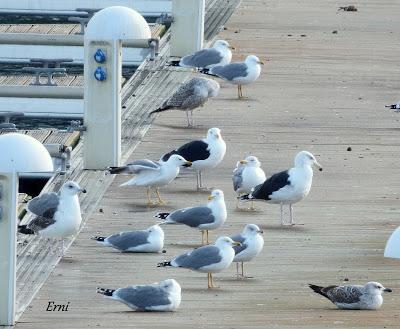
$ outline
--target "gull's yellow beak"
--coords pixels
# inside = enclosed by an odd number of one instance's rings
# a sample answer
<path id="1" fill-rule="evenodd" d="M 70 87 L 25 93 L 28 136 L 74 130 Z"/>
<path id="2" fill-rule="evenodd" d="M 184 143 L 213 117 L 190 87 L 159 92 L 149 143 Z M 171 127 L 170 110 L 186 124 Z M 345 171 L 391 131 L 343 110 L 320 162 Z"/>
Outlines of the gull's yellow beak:
<path id="1" fill-rule="evenodd" d="M 228 48 L 232 50 L 236 50 L 237 49 L 233 46 L 229 46 Z"/>
<path id="2" fill-rule="evenodd" d="M 315 166 L 317 166 L 320 172 L 321 171 L 323 170 L 323 167 L 316 161 L 314 162 Z"/>
<path id="3" fill-rule="evenodd" d="M 264 230 L 258 230 L 257 232 L 261 234 L 265 233 L 262 231 Z"/>
<path id="4" fill-rule="evenodd" d="M 233 246 L 242 246 L 242 243 L 234 241 Z"/>
<path id="5" fill-rule="evenodd" d="M 241 160 L 240 163 L 242 164 L 246 164 L 249 163 L 245 160 Z"/>
<path id="6" fill-rule="evenodd" d="M 214 198 L 214 196 L 213 195 L 209 195 L 208 198 L 208 200 L 213 200 Z"/>
<path id="7" fill-rule="evenodd" d="M 183 165 L 183 167 L 191 167 L 192 166 L 192 162 L 190 161 L 186 161 Z"/>
<path id="8" fill-rule="evenodd" d="M 257 62 L 261 65 L 264 65 L 264 62 L 263 61 L 259 61 Z"/>

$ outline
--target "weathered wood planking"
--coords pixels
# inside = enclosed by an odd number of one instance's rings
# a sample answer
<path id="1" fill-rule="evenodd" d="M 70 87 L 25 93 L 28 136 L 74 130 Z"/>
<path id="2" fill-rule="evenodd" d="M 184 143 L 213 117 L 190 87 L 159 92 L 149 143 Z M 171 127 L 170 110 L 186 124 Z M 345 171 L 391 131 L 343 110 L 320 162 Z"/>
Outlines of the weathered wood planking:
<path id="1" fill-rule="evenodd" d="M 95 212 L 64 259 L 44 286 L 17 326 L 22 329 L 51 328 L 56 321 L 58 328 L 161 328 L 194 327 L 201 328 L 358 329 L 399 328 L 400 280 L 399 261 L 382 258 L 386 238 L 399 225 L 398 114 L 383 110 L 388 99 L 397 101 L 400 78 L 395 68 L 400 48 L 395 31 L 399 31 L 398 14 L 399 2 L 391 0 L 384 6 L 378 1 L 357 5 L 359 13 L 337 13 L 337 7 L 329 1 L 314 0 L 309 2 L 247 0 L 232 18 L 221 38 L 234 41 L 238 49 L 234 56 L 239 60 L 251 52 L 270 59 L 257 83 L 243 89 L 247 100 L 237 101 L 235 87 L 223 82 L 219 97 L 210 101 L 196 113 L 196 129 L 185 129 L 185 116 L 179 111 L 160 114 L 132 158 L 155 158 L 165 151 L 191 139 L 203 137 L 208 127 L 219 126 L 228 147 L 226 157 L 220 166 L 205 175 L 205 183 L 222 188 L 226 194 L 229 216 L 224 228 L 212 233 L 212 237 L 239 232 L 245 223 L 254 222 L 264 229 L 265 247 L 260 257 L 246 267 L 253 279 L 235 281 L 233 267 L 216 276 L 219 289 L 207 291 L 205 275 L 178 269 L 156 269 L 156 263 L 193 247 L 199 242 L 200 233 L 182 226 L 166 226 L 166 255 L 128 255 L 101 248 L 88 238 L 95 234 L 104 234 L 145 227 L 154 223 L 153 213 L 206 202 L 206 194 L 194 192 L 195 178 L 189 174 L 173 182 L 162 195 L 170 202 L 166 207 L 151 209 L 144 208 L 144 191 L 140 189 L 123 189 L 118 186 L 127 177 L 117 177 L 98 206 L 104 212 Z M 267 175 L 292 165 L 294 155 L 303 148 L 312 151 L 324 167 L 324 172 L 316 173 L 310 196 L 294 207 L 296 219 L 305 225 L 282 229 L 279 225 L 279 206 L 258 204 L 258 212 L 234 212 L 235 198 L 231 185 L 231 174 L 236 161 L 249 154 L 259 156 Z M 115 287 L 158 281 L 169 277 L 176 279 L 183 287 L 181 308 L 175 313 L 132 313 L 126 306 L 103 298 L 95 293 L 95 286 Z M 370 280 L 377 280 L 394 289 L 394 293 L 386 295 L 382 309 L 376 312 L 338 311 L 326 300 L 311 292 L 306 283 L 324 284 L 363 283 Z M 49 300 L 70 304 L 69 312 L 45 312 Z"/>
<path id="2" fill-rule="evenodd" d="M 185 80 L 191 75 L 190 71 L 179 68 L 163 68 L 169 52 L 168 33 L 161 40 L 160 58 L 153 62 L 146 61 L 138 69 L 122 90 L 123 104 L 122 119 L 122 160 L 126 162 L 143 137 L 149 126 L 152 119 L 148 116 L 149 111 L 153 109 Z M 24 311 L 60 259 L 54 250 L 60 245 L 54 241 L 47 241 L 38 237 L 32 237 L 18 236 L 21 242 L 18 246 L 17 294 L 18 316 Z M 82 144 L 78 144 L 73 153 L 73 161 L 71 169 L 66 175 L 54 177 L 48 183 L 44 191 L 57 191 L 63 182 L 68 179 L 75 180 L 89 192 L 81 196 L 81 207 L 83 219 L 83 227 L 90 216 L 96 208 L 97 204 L 114 177 L 101 171 L 94 171 L 82 170 Z M 66 244 L 70 245 L 76 237 L 69 239 Z M 215 8 L 207 10 L 209 16 Z M 29 221 L 30 217 L 26 216 L 25 221 Z"/>

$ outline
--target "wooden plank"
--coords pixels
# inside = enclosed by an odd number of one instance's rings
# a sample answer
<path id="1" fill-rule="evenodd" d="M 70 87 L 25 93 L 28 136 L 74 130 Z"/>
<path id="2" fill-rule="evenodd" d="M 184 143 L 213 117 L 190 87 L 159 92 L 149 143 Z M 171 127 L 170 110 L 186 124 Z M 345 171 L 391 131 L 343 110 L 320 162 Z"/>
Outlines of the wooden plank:
<path id="1" fill-rule="evenodd" d="M 62 144 L 68 147 L 69 146 L 75 147 L 79 140 L 79 132 L 69 132 L 57 130 L 53 130 L 49 136 L 45 139 L 44 143 L 49 144 L 53 143 L 57 143 Z"/>

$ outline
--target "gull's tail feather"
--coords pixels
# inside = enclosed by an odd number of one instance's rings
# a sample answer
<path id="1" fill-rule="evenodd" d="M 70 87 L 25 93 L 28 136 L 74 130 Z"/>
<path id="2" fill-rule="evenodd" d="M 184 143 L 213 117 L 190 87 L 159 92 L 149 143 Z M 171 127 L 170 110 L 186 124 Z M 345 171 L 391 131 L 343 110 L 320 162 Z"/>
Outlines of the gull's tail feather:
<path id="1" fill-rule="evenodd" d="M 110 174 L 114 174 L 127 173 L 129 169 L 128 170 L 128 166 L 121 166 L 119 167 L 109 167 L 108 170 Z"/>
<path id="2" fill-rule="evenodd" d="M 156 109 L 156 110 L 150 112 L 149 115 L 149 116 L 155 113 L 157 113 L 169 110 L 173 108 L 173 106 L 164 106 L 166 107 L 161 107 Z"/>
<path id="3" fill-rule="evenodd" d="M 114 292 L 115 292 L 115 289 L 109 289 L 97 287 L 96 290 L 96 292 L 103 295 L 108 297 L 112 297 Z"/>
<path id="4" fill-rule="evenodd" d="M 153 217 L 158 218 L 164 220 L 168 217 L 170 213 L 159 213 L 157 214 Z"/>
<path id="5" fill-rule="evenodd" d="M 18 228 L 18 232 L 23 234 L 32 235 L 30 234 L 35 234 L 35 232 L 31 229 L 26 226 L 28 225 L 19 225 Z"/>
<path id="6" fill-rule="evenodd" d="M 240 196 L 237 198 L 243 201 L 246 201 L 254 199 L 255 198 L 252 198 L 250 194 L 247 194 L 245 195 Z"/>
<path id="7" fill-rule="evenodd" d="M 94 240 L 98 242 L 104 242 L 107 237 L 98 236 L 94 236 L 89 239 Z"/>
<path id="8" fill-rule="evenodd" d="M 311 284 L 309 284 L 309 286 L 314 292 L 319 294 L 325 297 L 327 297 L 326 293 L 323 290 L 324 287 L 319 286 Z"/>
<path id="9" fill-rule="evenodd" d="M 165 65 L 170 66 L 180 66 L 180 60 L 174 60 L 169 62 Z"/>
<path id="10" fill-rule="evenodd" d="M 157 264 L 157 267 L 165 267 L 172 266 L 170 261 L 163 261 L 165 262 L 161 262 Z"/>
<path id="11" fill-rule="evenodd" d="M 385 105 L 386 108 L 395 109 L 396 109 L 396 104 L 391 104 L 393 105 Z"/>
<path id="12" fill-rule="evenodd" d="M 206 68 L 201 68 L 203 69 L 199 69 L 199 71 L 200 73 L 215 77 L 219 77 L 217 75 L 212 73 L 211 71 L 210 73 L 210 69 Z"/>

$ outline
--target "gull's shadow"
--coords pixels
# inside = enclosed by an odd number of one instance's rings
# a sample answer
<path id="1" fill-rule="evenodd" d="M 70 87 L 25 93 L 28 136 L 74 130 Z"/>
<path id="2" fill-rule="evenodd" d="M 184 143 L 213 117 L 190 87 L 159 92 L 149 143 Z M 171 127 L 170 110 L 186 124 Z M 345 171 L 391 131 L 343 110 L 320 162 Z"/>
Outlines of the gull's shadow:
<path id="1" fill-rule="evenodd" d="M 299 232 L 309 232 L 310 230 L 310 228 L 306 226 L 299 223 L 300 224 L 292 225 L 294 226 L 270 225 L 262 225 L 264 224 L 258 225 L 261 229 L 268 231 L 280 231 L 285 232 L 283 231 L 292 232 L 294 231 Z"/>
<path id="2" fill-rule="evenodd" d="M 202 246 L 200 242 L 197 244 L 193 244 L 185 243 L 179 244 L 181 243 L 172 243 L 166 245 L 169 246 L 177 248 L 190 249 L 198 248 Z"/>
<path id="3" fill-rule="evenodd" d="M 192 189 L 189 189 L 185 190 L 174 190 L 168 191 L 168 194 L 202 194 L 209 194 L 212 192 L 209 190 L 202 190 Z"/>
<path id="4" fill-rule="evenodd" d="M 176 129 L 181 130 L 194 131 L 199 130 L 203 131 L 208 128 L 202 125 L 196 125 L 192 127 L 190 127 L 183 125 L 177 125 L 162 123 L 153 122 L 153 125 L 166 128 Z"/>
<path id="5" fill-rule="evenodd" d="M 207 293 L 211 294 L 222 293 L 230 293 L 233 291 L 225 288 L 223 288 L 218 286 L 217 283 L 217 282 L 221 280 L 214 280 L 214 285 L 215 283 L 216 287 L 212 288 L 205 288 L 207 287 L 201 288 L 183 288 L 183 291 L 191 292 L 196 293 Z M 206 281 L 207 279 L 205 276 L 204 280 Z"/>

